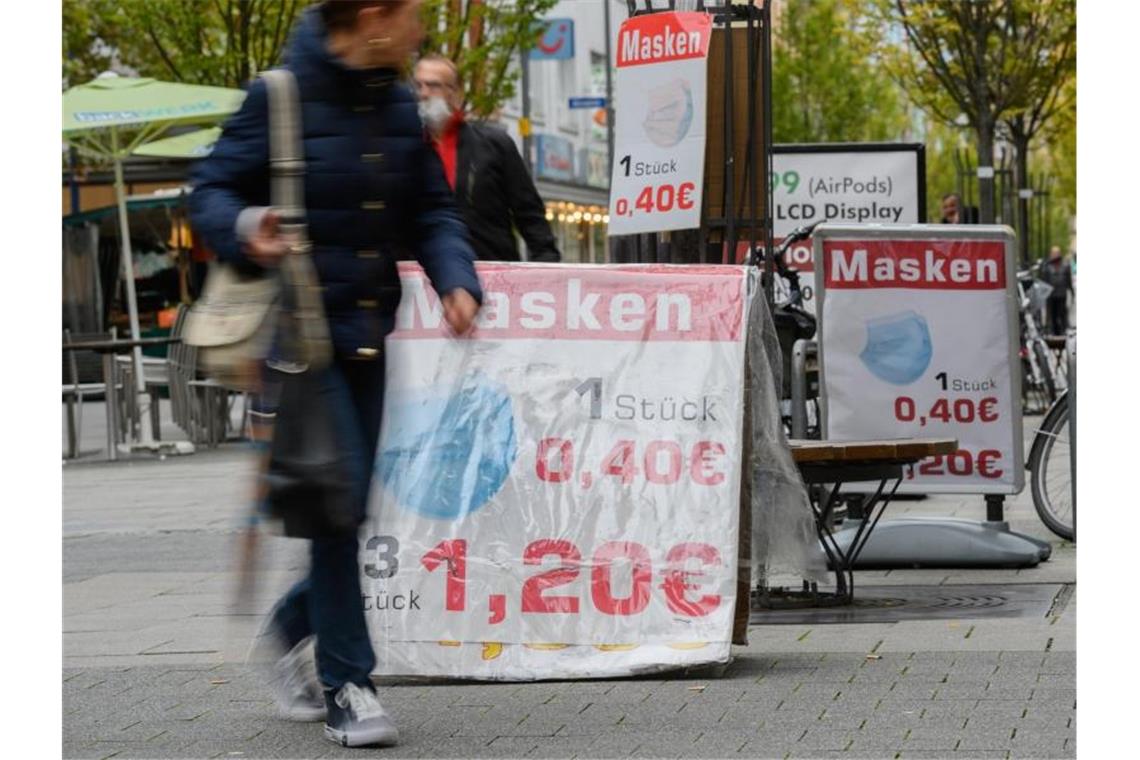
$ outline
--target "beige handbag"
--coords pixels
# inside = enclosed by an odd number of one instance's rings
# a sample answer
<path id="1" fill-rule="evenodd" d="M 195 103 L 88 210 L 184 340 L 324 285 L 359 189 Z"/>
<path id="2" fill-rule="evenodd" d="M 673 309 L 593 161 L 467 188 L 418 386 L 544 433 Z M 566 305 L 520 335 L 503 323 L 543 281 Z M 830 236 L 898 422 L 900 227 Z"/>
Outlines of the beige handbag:
<path id="1" fill-rule="evenodd" d="M 276 328 L 280 328 L 282 358 L 299 369 L 321 369 L 332 360 L 332 350 L 317 276 L 311 257 L 305 224 L 302 179 L 304 172 L 299 126 L 298 99 L 295 79 L 289 70 L 275 69 L 261 74 L 269 89 L 271 196 L 274 211 L 281 216 L 281 233 L 289 245 L 278 272 L 244 278 L 231 264 L 212 263 L 201 297 L 188 314 L 183 341 L 199 348 L 199 362 L 208 376 L 231 388 L 251 391 L 259 376 L 258 366 L 270 352 Z"/>

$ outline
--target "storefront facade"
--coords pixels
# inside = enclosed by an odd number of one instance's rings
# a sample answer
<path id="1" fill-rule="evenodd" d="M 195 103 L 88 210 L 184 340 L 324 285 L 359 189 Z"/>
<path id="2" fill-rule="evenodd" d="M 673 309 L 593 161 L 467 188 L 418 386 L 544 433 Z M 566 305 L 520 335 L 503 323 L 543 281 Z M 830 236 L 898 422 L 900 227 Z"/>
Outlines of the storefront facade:
<path id="1" fill-rule="evenodd" d="M 545 16 L 552 28 L 544 50 L 537 48 L 530 63 L 530 119 L 532 127 L 532 165 L 536 186 L 545 203 L 549 221 L 566 263 L 606 263 L 607 249 L 609 174 L 605 107 L 571 108 L 570 98 L 604 98 L 607 64 L 604 21 L 600 5 L 562 0 Z M 522 97 L 517 94 L 502 108 L 501 121 L 522 150 L 522 141 L 517 124 L 522 114 Z M 615 41 L 618 27 L 628 14 L 627 5 L 619 0 L 611 0 L 611 36 Z"/>

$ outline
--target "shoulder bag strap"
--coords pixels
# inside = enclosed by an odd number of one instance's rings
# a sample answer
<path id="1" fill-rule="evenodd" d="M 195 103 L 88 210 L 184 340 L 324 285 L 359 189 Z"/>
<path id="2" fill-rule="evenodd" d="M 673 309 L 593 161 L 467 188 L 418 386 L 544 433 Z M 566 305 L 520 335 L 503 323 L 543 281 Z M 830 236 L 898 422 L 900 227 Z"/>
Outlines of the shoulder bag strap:
<path id="1" fill-rule="evenodd" d="M 294 75 L 286 68 L 268 70 L 261 75 L 268 87 L 271 190 L 271 203 L 281 217 L 281 232 L 289 240 L 290 250 L 282 262 L 281 271 L 286 287 L 284 323 L 282 333 L 282 352 L 300 368 L 320 368 L 328 364 L 332 355 L 331 343 L 317 274 L 309 253 L 310 247 L 306 228 L 303 189 L 304 166 L 298 89 Z"/>
<path id="2" fill-rule="evenodd" d="M 290 70 L 279 68 L 263 72 L 262 77 L 268 86 L 270 116 L 269 131 L 271 184 L 271 203 L 288 222 L 297 223 L 304 219 L 303 177 L 305 170 L 301 141 L 298 92 L 295 78 Z"/>

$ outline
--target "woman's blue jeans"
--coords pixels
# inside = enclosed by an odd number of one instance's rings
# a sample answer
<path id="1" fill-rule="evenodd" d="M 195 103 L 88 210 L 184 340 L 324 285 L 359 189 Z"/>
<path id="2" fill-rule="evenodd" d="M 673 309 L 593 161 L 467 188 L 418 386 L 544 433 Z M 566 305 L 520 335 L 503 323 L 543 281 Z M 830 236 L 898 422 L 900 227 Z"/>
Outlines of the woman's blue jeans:
<path id="1" fill-rule="evenodd" d="M 337 690 L 348 682 L 366 686 L 376 661 L 363 612 L 359 567 L 358 535 L 355 531 L 345 535 L 311 540 L 310 572 L 278 602 L 273 613 L 273 626 L 290 648 L 311 635 L 316 635 L 316 659 L 318 676 L 325 689 Z M 369 361 L 338 360 L 326 371 L 327 385 L 321 392 L 327 393 L 336 418 L 341 439 L 353 455 L 354 482 L 357 487 L 360 523 L 364 521 L 380 432 L 384 384 L 384 361 L 382 352 L 378 359 Z"/>

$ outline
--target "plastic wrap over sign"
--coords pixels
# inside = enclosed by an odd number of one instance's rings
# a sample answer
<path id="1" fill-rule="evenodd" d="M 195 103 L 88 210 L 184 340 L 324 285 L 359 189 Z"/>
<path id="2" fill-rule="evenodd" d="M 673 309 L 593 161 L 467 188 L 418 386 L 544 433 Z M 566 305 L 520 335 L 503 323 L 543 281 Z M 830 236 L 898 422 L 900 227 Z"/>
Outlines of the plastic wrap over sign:
<path id="1" fill-rule="evenodd" d="M 510 680 L 612 676 L 728 660 L 736 590 L 743 411 L 745 336 L 752 275 L 740 267 L 485 265 L 478 267 L 486 298 L 472 336 L 459 340 L 448 333 L 436 294 L 419 268 L 401 268 L 404 293 L 396 331 L 387 339 L 388 371 L 384 418 L 368 521 L 362 539 L 362 602 L 377 647 L 377 674 L 458 677 Z"/>

